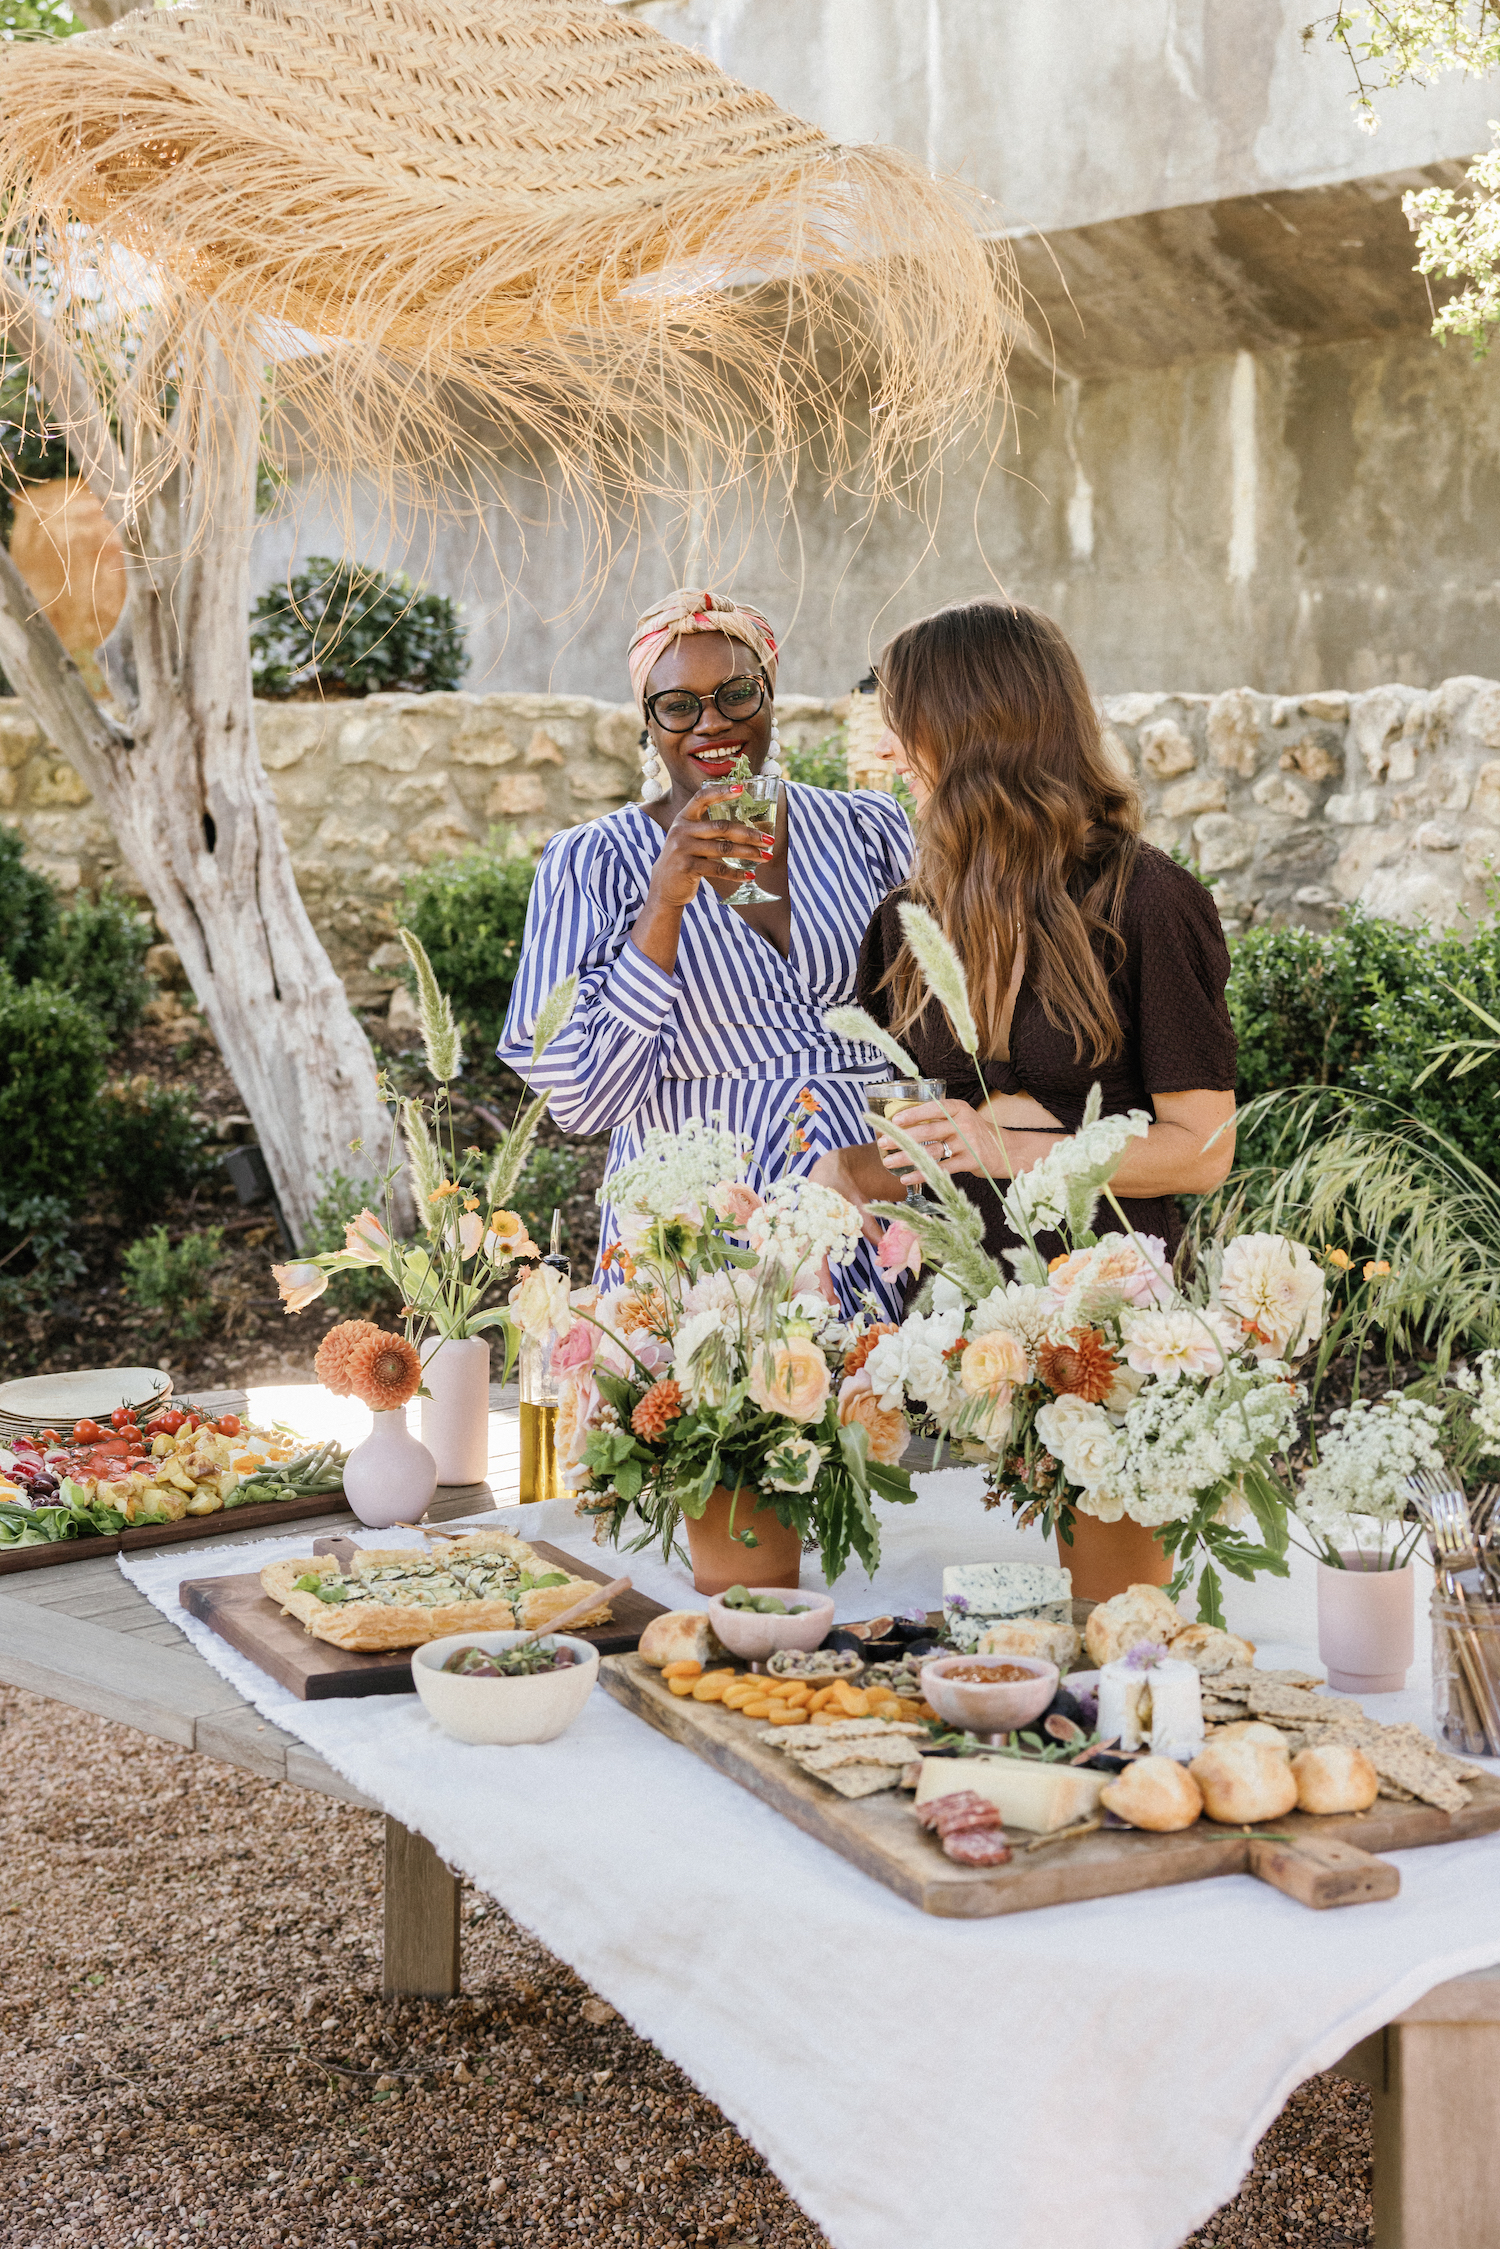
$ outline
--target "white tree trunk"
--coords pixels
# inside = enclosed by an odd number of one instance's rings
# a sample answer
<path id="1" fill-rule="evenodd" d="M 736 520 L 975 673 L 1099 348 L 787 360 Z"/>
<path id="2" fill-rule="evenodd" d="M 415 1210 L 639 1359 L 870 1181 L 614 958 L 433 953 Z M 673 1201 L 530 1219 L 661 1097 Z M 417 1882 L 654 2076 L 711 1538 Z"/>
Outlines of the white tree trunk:
<path id="1" fill-rule="evenodd" d="M 378 1092 L 373 1054 L 298 893 L 272 792 L 255 745 L 248 638 L 249 558 L 258 452 L 258 405 L 224 361 L 222 392 L 199 413 L 186 510 L 162 501 L 153 510 L 152 537 L 125 540 L 138 704 L 125 729 L 101 712 L 4 550 L 0 548 L 0 658 L 19 695 L 94 793 L 180 958 L 252 1121 L 289 1223 L 299 1238 L 331 1171 L 366 1177 L 385 1169 L 391 1120 Z"/>

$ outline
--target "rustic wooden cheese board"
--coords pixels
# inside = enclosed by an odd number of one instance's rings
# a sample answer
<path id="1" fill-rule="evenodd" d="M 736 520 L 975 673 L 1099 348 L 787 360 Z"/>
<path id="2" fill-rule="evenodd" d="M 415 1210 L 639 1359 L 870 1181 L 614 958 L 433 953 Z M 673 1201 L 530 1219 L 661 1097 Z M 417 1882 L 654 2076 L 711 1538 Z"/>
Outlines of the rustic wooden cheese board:
<path id="1" fill-rule="evenodd" d="M 410 1650 L 357 1653 L 312 1637 L 296 1618 L 284 1614 L 261 1587 L 258 1572 L 182 1582 L 178 1591 L 182 1606 L 300 1699 L 315 1700 L 413 1692 Z M 664 1613 L 662 1605 L 633 1590 L 613 1599 L 611 1622 L 574 1633 L 607 1654 L 634 1648 L 651 1617 Z M 602 1585 L 611 1582 L 609 1574 L 548 1544 L 531 1541 L 534 1553 L 549 1565 Z M 331 1550 L 337 1541 L 319 1540 L 313 1550 Z M 463 1631 L 461 1615 L 450 1629 Z"/>
<path id="2" fill-rule="evenodd" d="M 1400 1873 L 1370 1854 L 1454 1841 L 1500 1830 L 1500 1781 L 1486 1774 L 1468 1790 L 1469 1807 L 1458 1815 L 1382 1798 L 1365 1814 L 1322 1817 L 1294 1813 L 1269 1825 L 1264 1834 L 1224 1828 L 1205 1820 L 1175 1835 L 1106 1830 L 1037 1845 L 1023 1830 L 1011 1830 L 1012 1859 L 998 1869 L 964 1868 L 945 1858 L 937 1839 L 918 1827 L 909 1793 L 895 1790 L 847 1802 L 759 1737 L 761 1727 L 713 1704 L 672 1697 L 658 1673 L 634 1653 L 607 1658 L 600 1666 L 600 1684 L 626 1708 L 730 1777 L 813 1837 L 924 1911 L 941 1917 L 986 1917 L 1237 1873 L 1252 1873 L 1310 1906 L 1369 1902 L 1397 1894 Z"/>
<path id="3" fill-rule="evenodd" d="M 131 1526 L 119 1532 L 55 1541 L 38 1545 L 0 1549 L 0 1575 L 76 1562 L 118 1553 L 184 1543 L 233 1531 L 270 1529 L 308 1519 L 348 1513 L 348 1505 L 341 1491 L 248 1505 L 197 1516 L 185 1516 L 174 1522 Z"/>

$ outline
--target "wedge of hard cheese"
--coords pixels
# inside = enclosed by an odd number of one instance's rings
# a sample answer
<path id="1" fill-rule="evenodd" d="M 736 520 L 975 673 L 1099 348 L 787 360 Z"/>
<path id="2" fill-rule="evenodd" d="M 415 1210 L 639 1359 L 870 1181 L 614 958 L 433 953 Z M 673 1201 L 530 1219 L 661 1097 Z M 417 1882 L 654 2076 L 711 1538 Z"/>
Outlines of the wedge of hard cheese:
<path id="1" fill-rule="evenodd" d="M 923 1758 L 915 1800 L 918 1807 L 948 1793 L 970 1789 L 997 1807 L 1005 1825 L 1048 1834 L 1093 1816 L 1100 1796 L 1112 1775 L 1084 1768 L 1024 1763 L 1007 1757 Z"/>

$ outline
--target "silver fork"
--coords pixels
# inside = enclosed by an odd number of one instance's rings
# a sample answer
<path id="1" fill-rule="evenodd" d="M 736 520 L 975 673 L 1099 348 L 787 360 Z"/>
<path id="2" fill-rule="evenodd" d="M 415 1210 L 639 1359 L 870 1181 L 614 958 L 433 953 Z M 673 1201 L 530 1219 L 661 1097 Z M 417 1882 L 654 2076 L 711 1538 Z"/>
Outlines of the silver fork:
<path id="1" fill-rule="evenodd" d="M 1430 1539 L 1445 1598 L 1460 1610 L 1466 1622 L 1450 1627 L 1462 1679 L 1472 1703 L 1477 1732 L 1488 1754 L 1500 1756 L 1500 1692 L 1486 1662 L 1483 1642 L 1470 1619 L 1475 1597 L 1481 1607 L 1486 1606 L 1486 1579 L 1479 1569 L 1479 1557 L 1464 1495 L 1425 1471 L 1407 1480 Z"/>

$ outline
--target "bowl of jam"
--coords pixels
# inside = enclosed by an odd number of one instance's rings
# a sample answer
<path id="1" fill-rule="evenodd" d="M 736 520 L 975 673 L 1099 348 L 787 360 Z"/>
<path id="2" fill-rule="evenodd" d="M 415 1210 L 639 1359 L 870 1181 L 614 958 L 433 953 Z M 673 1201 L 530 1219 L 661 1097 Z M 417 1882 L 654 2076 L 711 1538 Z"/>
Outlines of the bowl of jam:
<path id="1" fill-rule="evenodd" d="M 924 1663 L 920 1675 L 924 1699 L 948 1723 L 976 1733 L 1004 1733 L 1026 1727 L 1046 1710 L 1057 1692 L 1060 1675 L 1056 1666 L 1039 1658 L 1011 1654 L 991 1656 L 946 1655 Z"/>

